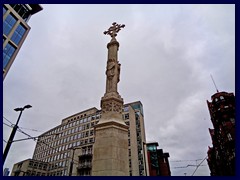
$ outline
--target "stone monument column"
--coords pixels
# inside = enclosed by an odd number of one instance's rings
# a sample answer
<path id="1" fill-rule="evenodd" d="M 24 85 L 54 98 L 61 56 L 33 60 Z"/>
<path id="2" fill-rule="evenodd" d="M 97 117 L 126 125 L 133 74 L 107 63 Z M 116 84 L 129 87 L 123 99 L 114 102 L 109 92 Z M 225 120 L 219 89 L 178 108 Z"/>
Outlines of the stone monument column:
<path id="1" fill-rule="evenodd" d="M 99 122 L 95 126 L 95 142 L 93 146 L 92 176 L 129 176 L 128 144 L 128 127 L 123 120 L 122 116 L 123 104 L 123 100 L 119 94 L 117 89 L 117 85 L 120 80 L 120 65 L 117 54 L 118 52 L 119 44 L 115 37 L 120 30 L 126 26 L 124 25 L 120 25 L 114 22 L 108 30 L 103 33 L 109 35 L 110 35 L 112 39 L 107 45 L 108 50 L 108 54 L 106 72 L 106 90 L 104 95 L 101 99 L 102 116 Z"/>

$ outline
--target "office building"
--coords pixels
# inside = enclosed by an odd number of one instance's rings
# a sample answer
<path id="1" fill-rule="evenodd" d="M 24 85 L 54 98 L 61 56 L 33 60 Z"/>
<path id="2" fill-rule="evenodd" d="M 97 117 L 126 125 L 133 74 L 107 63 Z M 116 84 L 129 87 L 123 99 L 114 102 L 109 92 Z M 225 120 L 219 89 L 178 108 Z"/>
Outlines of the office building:
<path id="1" fill-rule="evenodd" d="M 207 101 L 207 103 L 211 119 L 213 125 L 213 129 L 209 129 L 212 141 L 212 147 L 209 147 L 208 154 L 208 160 L 207 158 L 209 168 L 212 176 L 231 176 L 235 175 L 235 97 L 233 93 L 222 92 L 218 92 L 211 96 L 211 102 Z"/>
<path id="2" fill-rule="evenodd" d="M 94 107 L 70 116 L 62 120 L 61 124 L 42 134 L 38 140 L 31 161 L 35 161 L 43 163 L 47 163 L 47 170 L 43 171 L 39 171 L 38 175 L 53 176 L 57 175 L 62 176 L 92 176 L 92 165 L 93 147 L 95 139 L 94 127 L 99 121 L 103 112 Z M 145 176 L 147 171 L 146 166 L 146 156 L 144 155 L 146 151 L 142 142 L 146 142 L 144 123 L 143 107 L 141 101 L 136 102 L 130 103 L 124 105 L 122 115 L 125 123 L 129 126 L 128 135 L 129 175 L 134 176 Z M 25 175 L 38 174 L 34 170 L 25 166 L 21 166 L 17 170 L 17 175 L 19 171 L 28 172 L 27 174 L 22 173 L 18 175 Z M 15 168 L 13 168 L 11 175 L 15 175 Z M 18 166 L 18 162 L 13 166 Z M 38 167 L 40 165 L 34 165 Z"/>
<path id="3" fill-rule="evenodd" d="M 148 168 L 149 166 L 149 176 L 171 176 L 171 173 L 168 158 L 170 157 L 169 154 L 170 153 L 164 153 L 162 149 L 158 149 L 158 143 L 156 142 L 151 142 L 153 143 L 148 143 L 146 144 L 147 148 Z"/>
<path id="4" fill-rule="evenodd" d="M 31 16 L 37 13 L 43 9 L 40 5 L 36 4 L 3 4 L 3 80 L 4 80 L 19 51 L 23 44 L 31 28 L 28 24 L 28 22 Z"/>
<path id="5" fill-rule="evenodd" d="M 4 168 L 3 175 L 4 176 L 8 176 L 10 172 L 9 169 L 10 168 Z"/>

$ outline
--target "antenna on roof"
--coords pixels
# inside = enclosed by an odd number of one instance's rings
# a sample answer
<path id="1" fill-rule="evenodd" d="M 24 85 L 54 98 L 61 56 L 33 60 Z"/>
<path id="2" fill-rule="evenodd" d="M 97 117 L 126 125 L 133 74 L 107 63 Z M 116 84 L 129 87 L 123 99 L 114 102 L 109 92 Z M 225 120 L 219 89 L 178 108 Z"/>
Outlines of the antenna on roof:
<path id="1" fill-rule="evenodd" d="M 219 92 L 216 85 L 214 80 L 211 74 L 210 75 L 213 82 L 217 92 Z"/>

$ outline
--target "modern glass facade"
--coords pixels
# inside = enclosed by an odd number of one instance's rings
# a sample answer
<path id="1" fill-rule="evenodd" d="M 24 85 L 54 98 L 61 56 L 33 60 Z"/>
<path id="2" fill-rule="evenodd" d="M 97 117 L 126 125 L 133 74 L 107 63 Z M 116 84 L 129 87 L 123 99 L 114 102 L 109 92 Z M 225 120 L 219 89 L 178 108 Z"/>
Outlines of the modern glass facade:
<path id="1" fill-rule="evenodd" d="M 23 37 L 26 31 L 26 28 L 21 24 L 19 24 L 13 34 L 11 38 L 12 41 L 17 45 L 19 45 L 19 43 Z"/>
<path id="2" fill-rule="evenodd" d="M 5 68 L 9 62 L 11 58 L 16 50 L 16 48 L 12 45 L 9 43 L 8 43 L 3 50 L 3 68 Z"/>
<path id="3" fill-rule="evenodd" d="M 4 4 L 3 7 L 3 81 L 13 62 L 23 43 L 26 38 L 29 31 L 30 31 L 30 27 L 27 23 L 32 14 L 36 13 L 42 10 L 42 8 L 40 5 L 36 5 L 30 4 L 32 5 L 24 4 Z"/>
<path id="4" fill-rule="evenodd" d="M 11 13 L 9 14 L 8 14 L 6 18 L 3 22 L 3 33 L 7 36 L 8 36 L 10 32 L 13 28 L 15 24 L 17 21 L 17 20 Z"/>

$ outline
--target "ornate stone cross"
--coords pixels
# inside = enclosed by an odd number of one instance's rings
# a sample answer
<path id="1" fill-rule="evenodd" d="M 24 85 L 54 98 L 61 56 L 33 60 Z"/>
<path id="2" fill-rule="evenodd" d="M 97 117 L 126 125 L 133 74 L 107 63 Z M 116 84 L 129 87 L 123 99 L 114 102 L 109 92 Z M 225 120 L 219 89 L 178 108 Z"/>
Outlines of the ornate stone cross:
<path id="1" fill-rule="evenodd" d="M 118 35 L 117 34 L 121 29 L 122 28 L 126 27 L 125 26 L 123 23 L 122 25 L 120 24 L 115 23 L 117 22 L 113 22 L 111 27 L 106 31 L 104 31 L 105 36 L 106 35 L 110 35 L 113 39 L 114 38 Z"/>

